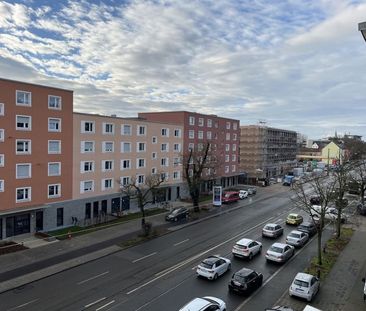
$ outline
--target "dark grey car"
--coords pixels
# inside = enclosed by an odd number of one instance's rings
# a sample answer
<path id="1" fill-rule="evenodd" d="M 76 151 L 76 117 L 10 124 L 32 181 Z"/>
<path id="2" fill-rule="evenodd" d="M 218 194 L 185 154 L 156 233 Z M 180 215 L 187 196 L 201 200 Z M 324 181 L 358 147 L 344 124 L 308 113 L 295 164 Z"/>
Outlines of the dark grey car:
<path id="1" fill-rule="evenodd" d="M 175 221 L 175 222 L 181 219 L 185 219 L 188 218 L 189 210 L 185 208 L 181 207 L 180 208 L 176 208 L 172 210 L 169 214 L 166 215 L 165 219 L 168 221 Z"/>
<path id="2" fill-rule="evenodd" d="M 297 230 L 308 234 L 309 236 L 310 237 L 316 234 L 317 232 L 317 230 L 313 222 L 305 221 L 307 222 L 304 222 L 297 227 Z"/>

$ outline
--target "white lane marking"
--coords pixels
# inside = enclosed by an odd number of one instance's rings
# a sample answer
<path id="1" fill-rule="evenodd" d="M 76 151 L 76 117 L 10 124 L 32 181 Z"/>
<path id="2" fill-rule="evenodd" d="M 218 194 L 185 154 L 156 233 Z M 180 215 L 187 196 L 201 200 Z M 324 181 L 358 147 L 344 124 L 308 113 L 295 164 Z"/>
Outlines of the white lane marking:
<path id="1" fill-rule="evenodd" d="M 185 239 L 187 240 L 184 240 L 174 244 L 174 246 L 177 246 L 188 241 L 189 241 L 189 239 Z"/>
<path id="2" fill-rule="evenodd" d="M 84 308 L 89 308 L 89 307 L 94 305 L 106 299 L 108 297 L 105 297 L 101 298 L 93 302 L 88 304 L 89 305 L 85 305 Z"/>
<path id="3" fill-rule="evenodd" d="M 105 271 L 107 272 L 104 272 L 95 276 L 91 277 L 91 278 L 78 282 L 77 285 L 80 285 L 92 280 L 96 279 L 96 278 L 100 277 L 109 273 L 109 271 Z"/>
<path id="4" fill-rule="evenodd" d="M 7 310 L 8 311 L 19 309 L 35 302 L 39 300 L 39 298 L 33 300 L 18 306 L 12 308 Z"/>
<path id="5" fill-rule="evenodd" d="M 279 219 L 275 222 L 279 222 L 283 221 L 283 219 Z"/>
<path id="6" fill-rule="evenodd" d="M 156 252 L 154 252 L 150 254 L 134 260 L 133 259 L 132 263 L 135 263 L 139 261 L 152 256 L 158 253 Z"/>
<path id="7" fill-rule="evenodd" d="M 156 274 L 155 275 L 156 277 L 147 282 L 142 284 L 134 289 L 126 293 L 128 295 L 140 289 L 170 273 L 195 260 L 200 257 L 213 250 L 235 239 L 239 236 L 252 230 L 262 225 L 272 219 L 274 218 L 272 217 L 262 222 L 251 228 L 246 230 L 227 240 L 215 246 L 200 253 L 181 262 L 175 265 Z"/>
<path id="8" fill-rule="evenodd" d="M 96 311 L 98 311 L 106 307 L 115 302 L 115 300 L 113 300 L 108 303 L 96 309 Z"/>

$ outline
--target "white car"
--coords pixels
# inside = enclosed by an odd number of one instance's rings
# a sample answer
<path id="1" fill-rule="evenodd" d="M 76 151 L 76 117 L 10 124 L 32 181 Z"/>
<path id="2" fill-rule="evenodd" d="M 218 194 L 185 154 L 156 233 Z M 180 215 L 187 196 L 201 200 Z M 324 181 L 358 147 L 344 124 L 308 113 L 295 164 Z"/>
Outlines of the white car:
<path id="1" fill-rule="evenodd" d="M 286 243 L 290 245 L 292 245 L 296 247 L 301 247 L 309 240 L 309 236 L 308 234 L 297 230 L 294 230 L 290 232 L 290 233 L 286 238 Z"/>
<path id="2" fill-rule="evenodd" d="M 262 249 L 262 243 L 250 239 L 244 238 L 235 243 L 234 247 L 233 245 L 232 253 L 233 255 L 239 257 L 245 257 L 249 259 L 250 261 L 253 257 L 253 256 L 260 253 Z"/>
<path id="3" fill-rule="evenodd" d="M 244 199 L 248 197 L 249 194 L 248 191 L 244 190 L 240 190 L 239 193 L 239 197 L 240 199 Z"/>
<path id="4" fill-rule="evenodd" d="M 225 311 L 226 309 L 226 305 L 224 301 L 218 298 L 209 296 L 206 296 L 202 298 L 196 298 L 192 300 L 181 308 L 179 311 L 207 311 L 216 310 Z"/>
<path id="5" fill-rule="evenodd" d="M 297 273 L 289 289 L 289 295 L 291 296 L 295 296 L 303 298 L 310 302 L 317 293 L 319 290 L 320 284 L 319 279 L 312 275 L 304 273 Z"/>
<path id="6" fill-rule="evenodd" d="M 231 269 L 231 261 L 228 259 L 223 257 L 215 256 L 210 256 L 201 262 L 198 266 L 196 270 L 196 273 L 200 276 L 204 277 L 211 280 L 216 280 L 218 277 Z"/>
<path id="7" fill-rule="evenodd" d="M 295 251 L 293 246 L 287 244 L 281 243 L 274 243 L 267 251 L 267 252 L 265 256 L 268 262 L 269 261 L 273 261 L 281 263 L 286 261 L 291 257 L 293 256 Z"/>
<path id="8" fill-rule="evenodd" d="M 265 225 L 262 230 L 262 236 L 265 237 L 277 238 L 277 237 L 282 235 L 284 230 L 282 226 L 278 224 L 273 223 L 269 223 Z"/>

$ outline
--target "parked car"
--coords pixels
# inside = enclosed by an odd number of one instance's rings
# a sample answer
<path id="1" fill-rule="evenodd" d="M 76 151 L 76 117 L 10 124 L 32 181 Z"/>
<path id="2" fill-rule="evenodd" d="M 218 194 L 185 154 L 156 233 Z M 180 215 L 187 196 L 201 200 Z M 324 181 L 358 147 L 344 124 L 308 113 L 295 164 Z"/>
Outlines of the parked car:
<path id="1" fill-rule="evenodd" d="M 356 208 L 358 213 L 361 215 L 366 216 L 366 206 L 364 204 L 360 203 L 359 203 Z"/>
<path id="2" fill-rule="evenodd" d="M 310 274 L 303 273 L 299 272 L 295 277 L 289 289 L 289 295 L 291 296 L 295 296 L 303 298 L 310 302 L 317 293 L 319 290 L 320 284 L 319 279 L 314 276 Z"/>
<path id="3" fill-rule="evenodd" d="M 297 247 L 301 247 L 309 240 L 309 236 L 308 234 L 301 231 L 294 230 L 289 233 L 289 234 L 286 238 L 286 243 L 293 246 Z"/>
<path id="4" fill-rule="evenodd" d="M 239 197 L 240 199 L 244 199 L 248 197 L 248 192 L 245 190 L 240 190 L 239 193 Z"/>
<path id="5" fill-rule="evenodd" d="M 312 196 L 310 199 L 310 203 L 313 205 L 320 205 L 322 202 L 322 198 L 321 200 L 320 196 Z"/>
<path id="6" fill-rule="evenodd" d="M 181 308 L 179 311 L 210 311 L 214 310 L 225 311 L 226 309 L 226 305 L 224 301 L 218 298 L 210 296 L 206 296 L 202 298 L 196 298 L 192 300 Z"/>
<path id="7" fill-rule="evenodd" d="M 249 195 L 255 195 L 257 191 L 256 187 L 248 187 L 248 189 L 247 190 Z"/>
<path id="8" fill-rule="evenodd" d="M 188 209 L 183 207 L 181 207 L 173 209 L 170 213 L 166 215 L 165 219 L 168 221 L 175 221 L 175 222 L 181 219 L 185 219 L 188 218 L 189 213 Z"/>
<path id="9" fill-rule="evenodd" d="M 229 291 L 232 292 L 237 292 L 242 294 L 246 294 L 251 292 L 255 290 L 261 286 L 263 281 L 263 276 L 262 274 L 250 269 L 244 268 L 242 268 L 242 269 L 233 274 L 232 278 L 228 285 Z"/>
<path id="10" fill-rule="evenodd" d="M 253 257 L 253 256 L 260 253 L 262 249 L 262 243 L 249 239 L 244 238 L 235 243 L 234 247 L 233 245 L 232 253 L 233 255 L 239 257 L 245 257 L 249 259 L 250 261 Z"/>
<path id="11" fill-rule="evenodd" d="M 281 243 L 274 243 L 267 251 L 265 256 L 268 262 L 269 261 L 273 261 L 277 262 L 282 263 L 286 261 L 291 257 L 293 256 L 295 251 L 293 246 L 287 244 Z"/>
<path id="12" fill-rule="evenodd" d="M 228 259 L 223 257 L 217 256 L 209 256 L 209 257 L 203 260 L 198 266 L 196 271 L 198 275 L 206 278 L 210 280 L 216 280 L 218 277 L 231 269 L 231 261 Z"/>
<path id="13" fill-rule="evenodd" d="M 269 223 L 265 225 L 262 230 L 262 236 L 265 237 L 277 238 L 277 237 L 282 235 L 284 230 L 282 226 L 278 224 L 273 223 Z"/>
<path id="14" fill-rule="evenodd" d="M 230 203 L 239 201 L 240 197 L 239 196 L 239 192 L 235 191 L 228 191 L 227 193 L 226 191 L 222 197 L 222 203 Z"/>
<path id="15" fill-rule="evenodd" d="M 293 213 L 291 213 L 287 216 L 286 220 L 286 224 L 293 225 L 298 225 L 302 223 L 303 221 L 303 217 L 301 215 Z"/>
<path id="16" fill-rule="evenodd" d="M 324 217 L 325 220 L 336 221 L 338 216 L 338 209 L 334 207 L 329 207 L 325 210 Z M 311 211 L 314 220 L 317 220 L 317 218 L 320 218 L 321 208 L 321 206 L 313 206 Z M 342 213 L 341 214 L 341 223 L 345 223 L 347 221 L 347 217 L 346 214 Z"/>
<path id="17" fill-rule="evenodd" d="M 297 228 L 298 231 L 301 231 L 308 234 L 309 236 L 310 237 L 311 237 L 317 233 L 317 229 L 315 225 L 312 221 L 304 221 L 304 222 L 300 224 Z"/>

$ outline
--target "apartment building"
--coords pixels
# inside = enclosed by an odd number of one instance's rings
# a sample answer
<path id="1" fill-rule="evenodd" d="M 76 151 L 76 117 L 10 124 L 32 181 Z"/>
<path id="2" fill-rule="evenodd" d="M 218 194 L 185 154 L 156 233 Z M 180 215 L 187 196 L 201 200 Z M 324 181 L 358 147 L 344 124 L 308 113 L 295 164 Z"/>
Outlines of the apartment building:
<path id="1" fill-rule="evenodd" d="M 183 143 L 183 127 L 178 125 L 158 122 L 150 122 L 137 118 L 124 118 L 78 113 L 74 113 L 73 125 L 74 133 L 73 148 L 74 152 L 73 159 L 73 216 L 86 221 L 93 221 L 102 215 L 109 214 L 117 214 L 121 211 L 136 207 L 136 202 L 130 201 L 128 196 L 121 193 L 120 186 L 128 184 L 133 180 L 140 184 L 144 184 L 147 176 L 154 174 L 161 174 L 165 181 L 160 186 L 160 200 L 174 200 L 180 197 L 182 182 L 182 168 L 179 159 Z"/>
<path id="2" fill-rule="evenodd" d="M 183 126 L 183 153 L 187 152 L 191 149 L 200 150 L 201 146 L 208 142 L 212 144 L 212 154 L 216 157 L 219 164 L 216 168 L 215 179 L 206 181 L 202 186 L 202 191 L 206 191 L 211 190 L 213 184 L 219 184 L 225 187 L 236 185 L 240 174 L 238 166 L 239 160 L 239 147 L 240 125 L 239 120 L 225 118 L 214 115 L 207 115 L 193 112 L 183 111 L 172 111 L 168 112 L 159 112 L 139 113 L 138 116 L 149 121 L 164 121 L 169 122 Z"/>
<path id="3" fill-rule="evenodd" d="M 57 224 L 63 217 L 63 209 L 58 209 L 57 203 L 72 199 L 72 145 L 73 125 L 72 127 L 73 91 L 4 79 L 0 79 L 0 239 L 45 229 L 45 222 Z"/>
<path id="4" fill-rule="evenodd" d="M 259 179 L 267 182 L 271 177 L 280 177 L 296 166 L 297 142 L 297 132 L 281 129 L 273 128 L 261 125 L 240 126 L 240 170 L 245 171 L 249 182 L 255 183 Z"/>

